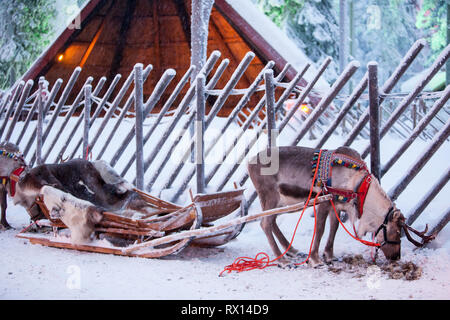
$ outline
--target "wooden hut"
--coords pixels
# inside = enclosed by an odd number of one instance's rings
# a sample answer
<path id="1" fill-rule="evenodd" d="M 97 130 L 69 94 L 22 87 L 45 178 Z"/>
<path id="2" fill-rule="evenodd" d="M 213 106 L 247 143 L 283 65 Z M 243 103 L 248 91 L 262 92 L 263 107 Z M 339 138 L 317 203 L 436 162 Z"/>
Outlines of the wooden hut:
<path id="1" fill-rule="evenodd" d="M 90 0 L 81 10 L 78 29 L 72 26 L 65 29 L 33 65 L 23 77 L 24 80 L 32 79 L 36 81 L 40 76 L 44 76 L 51 84 L 60 77 L 66 82 L 75 67 L 81 66 L 83 70 L 72 93 L 72 100 L 88 76 L 97 80 L 104 75 L 110 82 L 117 73 L 123 74 L 123 82 L 136 63 L 153 64 L 153 70 L 144 86 L 144 94 L 148 96 L 165 69 L 172 68 L 178 72 L 173 82 L 174 86 L 190 65 L 190 30 L 191 0 Z M 241 88 L 247 87 L 266 63 L 270 60 L 276 61 L 276 70 L 281 70 L 287 61 L 272 43 L 243 17 L 232 0 L 216 0 L 211 16 L 209 27 L 208 53 L 219 49 L 225 57 L 230 59 L 230 65 L 218 86 L 223 86 L 245 54 L 251 50 L 257 55 L 237 86 Z M 219 115 L 227 115 L 234 104 L 231 100 Z M 288 79 L 293 77 L 296 71 L 292 68 L 287 75 Z"/>

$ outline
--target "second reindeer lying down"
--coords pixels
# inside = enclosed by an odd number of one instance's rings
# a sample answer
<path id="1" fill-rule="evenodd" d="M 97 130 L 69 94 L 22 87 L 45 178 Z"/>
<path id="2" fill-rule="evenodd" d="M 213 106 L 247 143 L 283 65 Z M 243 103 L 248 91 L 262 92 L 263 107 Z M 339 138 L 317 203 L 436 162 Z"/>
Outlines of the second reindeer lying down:
<path id="1" fill-rule="evenodd" d="M 78 243 L 89 241 L 89 237 L 92 232 L 94 225 L 102 220 L 102 212 L 109 211 L 125 216 L 151 215 L 154 210 L 134 189 L 132 185 L 122 178 L 104 161 L 91 162 L 86 160 L 76 159 L 59 164 L 44 164 L 33 168 L 29 168 L 21 155 L 19 148 L 11 143 L 1 143 L 0 148 L 0 176 L 4 177 L 5 184 L 1 185 L 2 199 L 2 224 L 9 226 L 6 220 L 6 193 L 12 198 L 15 204 L 23 206 L 29 214 L 32 220 L 46 218 L 36 202 L 36 198 L 41 195 L 52 216 L 57 216 L 73 231 L 72 240 Z"/>

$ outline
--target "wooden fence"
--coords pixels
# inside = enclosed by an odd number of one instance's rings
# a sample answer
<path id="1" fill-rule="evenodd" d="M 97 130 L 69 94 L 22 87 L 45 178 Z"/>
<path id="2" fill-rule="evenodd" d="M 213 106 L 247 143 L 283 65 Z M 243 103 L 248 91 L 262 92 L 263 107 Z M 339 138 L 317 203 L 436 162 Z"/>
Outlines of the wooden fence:
<path id="1" fill-rule="evenodd" d="M 192 79 L 195 68 L 191 66 L 169 94 L 164 95 L 176 74 L 173 69 L 165 70 L 149 98 L 144 100 L 143 85 L 151 74 L 152 66 L 137 64 L 119 89 L 120 74 L 113 79 L 104 94 L 100 95 L 107 79 L 103 77 L 94 85 L 94 78 L 88 77 L 72 103 L 68 105 L 67 101 L 82 69 L 77 67 L 63 88 L 63 80 L 59 79 L 51 86 L 43 77 L 39 80 L 38 89 L 32 93 L 33 81 L 20 82 L 11 90 L 0 95 L 0 138 L 18 144 L 30 166 L 46 162 L 54 163 L 77 157 L 105 160 L 123 176 L 139 187 L 174 202 L 181 202 L 188 189 L 194 187 L 199 193 L 219 191 L 236 185 L 248 188 L 246 194 L 248 207 L 256 200 L 256 193 L 251 185 L 246 168 L 246 158 L 271 144 L 290 145 L 304 144 L 308 139 L 315 148 L 323 148 L 334 134 L 341 134 L 345 146 L 353 146 L 358 138 L 368 143 L 361 151 L 364 159 L 370 155 L 370 168 L 380 180 L 411 146 L 417 138 L 429 139 L 429 143 L 411 166 L 388 192 L 391 197 L 397 199 L 439 148 L 448 140 L 450 119 L 448 105 L 450 85 L 440 92 L 431 94 L 423 92 L 427 84 L 442 67 L 450 56 L 450 46 L 447 46 L 410 93 L 400 94 L 391 92 L 424 46 L 424 40 L 418 40 L 410 49 L 386 82 L 380 86 L 377 75 L 378 67 L 376 62 L 369 63 L 367 72 L 358 82 L 349 96 L 340 94 L 361 66 L 357 61 L 350 62 L 317 105 L 306 110 L 301 110 L 331 60 L 326 59 L 312 77 L 306 87 L 297 86 L 311 65 L 306 64 L 291 81 L 283 83 L 289 64 L 278 74 L 273 74 L 274 62 L 268 62 L 248 88 L 241 89 L 235 88 L 255 55 L 251 51 L 245 56 L 223 88 L 215 88 L 228 66 L 228 59 L 220 60 L 221 52 L 214 51 L 196 77 Z M 448 182 L 450 171 L 450 166 L 429 190 L 422 190 L 423 196 L 407 215 L 408 223 L 412 224 Z M 390 132 L 402 138 L 402 144 L 385 164 L 381 163 L 380 154 L 383 150 L 382 140 Z M 216 116 L 230 96 L 239 96 L 240 100 L 227 118 L 220 118 Z M 447 211 L 436 225 L 435 232 L 443 228 L 450 218 Z M 214 97 L 209 113 L 205 113 L 208 97 Z M 158 103 L 163 105 L 158 113 L 152 112 Z"/>

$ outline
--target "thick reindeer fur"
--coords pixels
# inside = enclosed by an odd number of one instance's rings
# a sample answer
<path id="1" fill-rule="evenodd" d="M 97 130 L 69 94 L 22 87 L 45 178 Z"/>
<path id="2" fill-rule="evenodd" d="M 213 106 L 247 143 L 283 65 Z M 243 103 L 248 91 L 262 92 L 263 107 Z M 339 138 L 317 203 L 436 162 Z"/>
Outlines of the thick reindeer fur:
<path id="1" fill-rule="evenodd" d="M 256 189 L 263 211 L 300 202 L 307 200 L 312 184 L 311 163 L 316 148 L 295 147 L 286 147 L 272 148 L 271 154 L 279 155 L 271 161 L 278 161 L 278 172 L 268 175 L 262 174 L 261 169 L 272 165 L 260 160 L 260 154 L 249 161 L 248 168 L 249 175 Z M 357 233 L 360 238 L 368 232 L 373 232 L 382 224 L 384 217 L 392 203 L 377 181 L 373 181 L 369 189 L 364 207 L 364 214 L 359 223 Z M 325 202 L 318 205 L 317 216 L 316 234 L 309 262 L 314 266 L 321 264 L 318 252 L 321 239 L 325 228 L 326 219 L 328 216 L 330 221 L 329 236 L 324 251 L 324 259 L 327 264 L 333 259 L 333 248 L 335 235 L 339 226 L 339 222 L 329 202 Z M 364 177 L 366 173 L 341 166 L 334 166 L 332 172 L 332 186 L 336 188 L 355 190 Z M 289 246 L 289 242 L 284 236 L 276 223 L 276 215 L 262 218 L 261 226 L 276 257 L 282 254 L 276 242 L 275 236 L 284 250 Z M 336 212 L 345 211 L 348 215 L 352 223 L 356 223 L 359 217 L 355 199 L 347 203 L 335 202 Z M 280 266 L 291 266 L 299 252 L 292 246 L 285 256 L 279 260 Z M 348 147 L 341 147 L 335 150 L 336 153 L 348 155 L 356 159 L 361 159 L 358 152 Z M 314 186 L 312 190 L 311 203 L 316 194 L 321 191 L 320 187 Z M 263 151 L 263 157 L 268 151 Z"/>
<path id="2" fill-rule="evenodd" d="M 41 219 L 45 217 L 38 206 L 34 205 L 37 196 L 41 194 L 41 190 L 45 185 L 54 188 L 50 190 L 56 189 L 63 193 L 52 192 L 52 202 L 56 204 L 55 196 L 64 194 L 66 199 L 73 197 L 85 205 L 77 206 L 70 202 L 73 208 L 89 208 L 80 210 L 80 216 L 94 215 L 96 211 L 109 211 L 129 217 L 152 214 L 155 210 L 133 189 L 132 185 L 122 178 L 104 161 L 98 161 L 92 162 L 80 159 L 75 159 L 59 164 L 44 164 L 31 169 L 26 168 L 16 186 L 16 192 L 13 198 L 14 204 L 24 206 L 33 220 Z M 19 166 L 27 167 L 21 156 L 16 158 L 0 157 L 0 175 L 8 177 Z M 6 193 L 10 192 L 9 181 L 6 186 L 0 186 L 0 200 L 2 200 L 2 225 L 7 226 L 6 218 Z M 20 153 L 18 147 L 11 143 L 1 143 L 0 149 L 13 153 Z M 86 239 L 86 235 L 80 231 L 80 239 Z M 89 207 L 85 202 L 91 203 Z M 80 218 L 87 223 L 86 219 Z"/>
<path id="3" fill-rule="evenodd" d="M 58 218 L 71 230 L 71 242 L 75 244 L 82 244 L 90 241 L 91 235 L 94 230 L 95 225 L 101 221 L 103 217 L 102 212 L 90 202 L 76 198 L 70 194 L 50 186 L 44 186 L 39 193 L 43 196 L 44 202 L 49 211 L 52 218 Z"/>

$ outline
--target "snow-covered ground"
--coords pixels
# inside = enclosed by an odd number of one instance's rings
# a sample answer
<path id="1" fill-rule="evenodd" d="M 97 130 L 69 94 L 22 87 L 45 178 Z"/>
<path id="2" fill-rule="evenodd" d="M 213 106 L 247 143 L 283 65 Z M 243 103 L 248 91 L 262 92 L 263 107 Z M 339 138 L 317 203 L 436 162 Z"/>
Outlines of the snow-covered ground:
<path id="1" fill-rule="evenodd" d="M 402 262 L 411 261 L 423 269 L 419 280 L 392 279 L 378 267 L 343 268 L 340 272 L 334 272 L 332 268 L 326 267 L 315 269 L 305 265 L 293 270 L 271 267 L 261 270 L 227 274 L 223 277 L 218 276 L 225 266 L 231 264 L 236 257 L 246 256 L 253 257 L 262 250 L 273 257 L 265 237 L 258 223 L 248 224 L 238 238 L 222 247 L 216 248 L 188 248 L 179 254 L 159 259 L 132 258 L 58 249 L 29 244 L 27 240 L 16 238 L 16 234 L 29 223 L 28 215 L 22 207 L 15 206 L 9 200 L 8 219 L 14 230 L 0 231 L 0 244 L 2 253 L 0 257 L 0 299 L 312 299 L 450 299 L 450 228 L 444 229 L 429 248 L 414 251 L 414 246 L 405 240 L 402 244 Z M 423 195 L 423 189 L 428 190 L 448 165 L 449 144 L 446 142 L 396 202 L 406 215 Z M 446 185 L 413 226 L 419 230 L 428 222 L 432 228 L 448 208 L 450 186 Z M 383 179 L 382 184 L 387 191 L 402 176 L 428 142 L 417 141 Z M 335 240 L 335 255 L 339 258 L 349 255 L 362 255 L 365 260 L 370 261 L 370 249 L 352 239 L 340 227 Z M 293 245 L 304 253 L 309 249 L 313 228 L 313 219 L 307 211 L 301 222 Z M 290 238 L 299 214 L 291 214 L 278 217 L 280 228 Z M 401 142 L 390 136 L 382 140 L 382 159 L 384 163 Z M 341 140 L 334 136 L 326 147 L 335 147 Z M 367 141 L 361 140 L 354 145 L 359 151 L 366 145 Z M 259 203 L 251 208 L 250 214 L 260 211 Z M 380 268 L 384 261 L 381 256 L 379 263 Z"/>
<path id="2" fill-rule="evenodd" d="M 10 207 L 10 222 L 17 230 L 1 231 L 0 238 L 2 250 L 0 276 L 0 299 L 7 299 L 450 299 L 450 259 L 448 245 L 442 246 L 442 238 L 448 238 L 449 232 L 445 230 L 436 241 L 436 248 L 413 251 L 413 246 L 404 241 L 402 252 L 402 261 L 411 261 L 423 268 L 422 277 L 417 280 L 391 279 L 377 268 L 361 269 L 355 272 L 345 271 L 337 274 L 325 268 L 315 269 L 305 266 L 290 270 L 274 267 L 246 272 L 227 274 L 222 277 L 217 276 L 225 266 L 232 263 L 236 257 L 256 255 L 260 251 L 270 252 L 267 242 L 257 223 L 248 225 L 237 239 L 220 248 L 188 248 L 178 255 L 157 259 L 132 258 L 58 249 L 29 244 L 26 240 L 14 238 L 18 230 L 28 224 L 28 216 L 22 208 Z M 362 254 L 365 259 L 370 259 L 370 251 L 350 238 L 341 228 L 336 236 L 335 253 L 338 258 L 348 254 Z M 307 251 L 312 233 L 312 219 L 307 214 L 303 219 L 294 243 L 300 250 Z M 289 234 L 298 217 L 294 216 L 282 216 L 280 226 Z"/>

